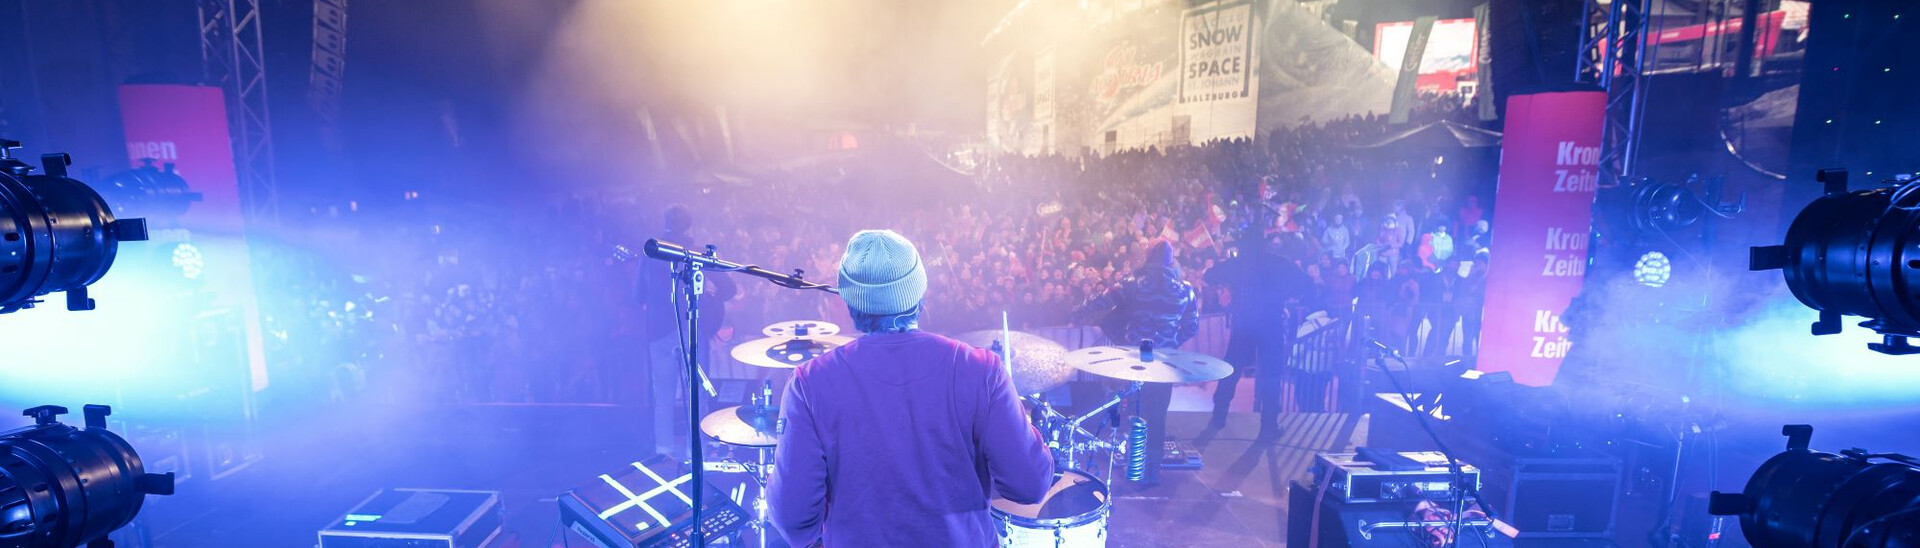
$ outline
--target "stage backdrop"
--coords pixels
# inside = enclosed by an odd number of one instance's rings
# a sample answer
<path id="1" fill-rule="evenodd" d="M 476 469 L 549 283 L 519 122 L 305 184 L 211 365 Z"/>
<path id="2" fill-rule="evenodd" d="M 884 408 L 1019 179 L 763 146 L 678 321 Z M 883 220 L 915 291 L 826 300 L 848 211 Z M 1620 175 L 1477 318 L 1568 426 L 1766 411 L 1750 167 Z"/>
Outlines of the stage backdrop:
<path id="1" fill-rule="evenodd" d="M 192 205 L 176 225 L 167 220 L 151 220 L 154 240 L 144 245 L 173 247 L 185 244 L 203 264 L 200 275 L 213 298 L 213 306 L 227 308 L 242 315 L 253 390 L 265 389 L 267 380 L 260 320 L 251 274 L 245 224 L 223 93 L 219 87 L 180 85 L 125 85 L 120 88 L 119 97 L 129 157 L 136 168 L 149 158 L 157 165 L 171 163 L 193 191 L 203 194 L 203 201 Z"/>
<path id="2" fill-rule="evenodd" d="M 1193 145 L 1221 139 L 1242 138 L 1306 122 L 1386 110 L 1393 87 L 1393 73 L 1345 34 L 1293 0 L 1228 0 L 1195 6 L 1158 0 L 1127 8 L 1110 3 L 1035 2 L 987 41 L 987 143 L 997 153 L 1040 154 L 1048 152 L 1105 154 L 1116 150 Z"/>
<path id="3" fill-rule="evenodd" d="M 1605 92 L 1577 91 L 1514 96 L 1509 97 L 1492 228 L 1491 253 L 1478 367 L 1487 372 L 1510 371 L 1517 382 L 1537 386 L 1550 385 L 1571 344 L 1561 317 L 1573 297 L 1581 290 L 1587 265 L 1592 206 L 1595 197 L 1604 112 Z"/>

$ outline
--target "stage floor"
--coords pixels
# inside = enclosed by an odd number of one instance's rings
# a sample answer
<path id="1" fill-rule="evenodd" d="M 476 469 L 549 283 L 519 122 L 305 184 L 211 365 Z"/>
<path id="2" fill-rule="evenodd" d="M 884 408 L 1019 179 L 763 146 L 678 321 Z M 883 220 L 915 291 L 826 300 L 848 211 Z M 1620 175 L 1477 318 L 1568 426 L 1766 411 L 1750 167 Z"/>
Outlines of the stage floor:
<path id="1" fill-rule="evenodd" d="M 1252 413 L 1232 412 L 1226 426 L 1218 431 L 1204 430 L 1209 414 L 1196 412 L 1173 412 L 1169 418 L 1171 435 L 1191 441 L 1202 453 L 1204 466 L 1199 471 L 1163 471 L 1160 486 L 1131 494 L 1123 488 L 1117 496 L 1109 523 L 1109 547 L 1120 548 L 1179 546 L 1202 548 L 1285 546 L 1286 482 L 1305 478 L 1314 453 L 1346 450 L 1366 440 L 1368 417 L 1338 413 L 1309 413 L 1282 415 L 1283 436 L 1273 441 L 1256 441 L 1259 420 Z"/>
<path id="2" fill-rule="evenodd" d="M 137 524 L 116 537 L 123 547 L 314 546 L 317 532 L 377 490 L 395 488 L 472 489 L 501 491 L 507 524 L 493 548 L 591 545 L 560 528 L 556 495 L 629 463 L 636 455 L 633 410 L 616 406 L 487 405 L 416 409 L 362 408 L 308 417 L 259 438 L 262 460 L 223 479 L 196 477 L 181 482 L 178 496 L 151 497 Z M 1170 436 L 1193 443 L 1203 454 L 1204 467 L 1199 471 L 1164 470 L 1161 485 L 1141 491 L 1117 488 L 1109 521 L 1108 546 L 1118 548 L 1171 547 L 1284 547 L 1287 481 L 1304 477 L 1315 452 L 1348 450 L 1384 428 L 1368 415 L 1333 413 L 1283 415 L 1284 435 L 1276 440 L 1256 442 L 1257 418 L 1252 413 L 1234 412 L 1223 430 L 1207 432 L 1205 411 L 1175 411 L 1170 414 Z M 1622 531 L 1638 530 L 1623 519 Z"/>
<path id="3" fill-rule="evenodd" d="M 179 496 L 151 497 L 137 524 L 116 536 L 128 547 L 147 545 L 159 548 L 218 546 L 314 546 L 318 530 L 376 491 L 388 488 L 482 489 L 502 492 L 508 523 L 495 547 L 589 545 L 584 539 L 561 537 L 555 496 L 632 459 L 617 440 L 633 438 L 624 428 L 605 426 L 627 422 L 629 410 L 613 406 L 474 406 L 442 409 L 360 410 L 311 420 L 261 437 L 262 460 L 217 481 L 200 475 L 181 482 Z M 1118 548 L 1164 546 L 1223 547 L 1282 546 L 1286 481 L 1304 475 L 1313 452 L 1344 449 L 1365 438 L 1366 418 L 1341 414 L 1302 414 L 1285 416 L 1286 436 L 1273 442 L 1254 442 L 1258 421 L 1249 413 L 1233 413 L 1224 430 L 1204 432 L 1207 413 L 1176 411 L 1170 414 L 1170 433 L 1201 448 L 1205 467 L 1198 471 L 1165 470 L 1162 485 L 1141 492 L 1119 489 L 1109 523 L 1109 545 Z"/>

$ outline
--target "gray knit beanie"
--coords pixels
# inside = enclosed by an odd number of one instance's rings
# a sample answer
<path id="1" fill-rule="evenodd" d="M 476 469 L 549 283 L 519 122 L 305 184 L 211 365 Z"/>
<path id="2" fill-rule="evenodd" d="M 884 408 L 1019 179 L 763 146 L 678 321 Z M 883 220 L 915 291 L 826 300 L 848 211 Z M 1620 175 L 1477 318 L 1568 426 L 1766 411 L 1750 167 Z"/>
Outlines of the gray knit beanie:
<path id="1" fill-rule="evenodd" d="M 840 295 L 851 308 L 862 313 L 877 315 L 899 314 L 917 306 L 924 296 L 927 285 L 927 276 L 914 244 L 891 230 L 865 230 L 855 234 L 849 241 L 838 271 Z"/>

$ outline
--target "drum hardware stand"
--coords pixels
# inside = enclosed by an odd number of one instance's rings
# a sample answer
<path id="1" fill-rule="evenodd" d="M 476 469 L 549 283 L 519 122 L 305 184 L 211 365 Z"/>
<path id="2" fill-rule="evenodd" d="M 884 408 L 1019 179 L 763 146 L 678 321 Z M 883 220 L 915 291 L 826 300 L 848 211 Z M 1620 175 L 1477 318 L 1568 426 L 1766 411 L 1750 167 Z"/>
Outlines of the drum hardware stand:
<path id="1" fill-rule="evenodd" d="M 756 530 L 759 548 L 766 548 L 768 536 L 773 531 L 771 522 L 768 515 L 767 486 L 772 467 L 772 453 L 775 447 L 753 447 L 755 454 L 755 460 L 751 462 L 739 462 L 731 459 L 705 463 L 705 470 L 711 472 L 734 473 L 746 473 L 755 481 L 758 488 L 753 504 L 754 520 L 746 525 Z M 760 394 L 753 395 L 750 405 L 764 409 L 769 406 L 772 398 L 771 381 L 767 379 Z M 774 432 L 776 436 L 784 432 L 784 419 L 779 419 L 774 426 Z"/>
<path id="2" fill-rule="evenodd" d="M 1079 457 L 1080 453 L 1101 450 L 1119 450 L 1118 445 L 1107 441 L 1081 427 L 1086 421 L 1121 403 L 1138 392 L 1144 383 L 1132 380 L 1127 388 L 1101 405 L 1077 417 L 1071 417 L 1062 413 L 1037 394 L 1021 396 L 1041 414 L 1040 420 L 1048 446 L 1056 453 L 1056 465 L 1068 470 L 1076 470 L 1082 463 Z M 990 344 L 989 350 L 999 356 L 1006 367 L 1011 368 L 1016 356 L 1011 343 L 1010 326 L 1007 313 L 1003 310 L 1001 337 Z M 1109 459 L 1109 475 L 1107 479 L 1111 478 L 1112 459 Z M 1066 455 L 1063 463 L 1057 456 L 1062 453 Z"/>
<path id="3" fill-rule="evenodd" d="M 770 474 L 772 447 L 759 447 L 755 448 L 756 462 L 746 467 L 759 487 L 753 506 L 755 521 L 748 525 L 757 532 L 758 548 L 767 548 L 768 535 L 772 529 L 768 514 L 767 485 Z M 771 381 L 765 381 L 766 385 L 761 395 L 755 397 L 755 405 L 766 407 L 771 399 Z M 784 433 L 784 418 L 775 422 L 775 435 Z"/>
<path id="4" fill-rule="evenodd" d="M 1127 460 L 1126 479 L 1136 485 L 1148 478 L 1147 470 L 1157 470 L 1164 454 L 1164 447 L 1151 447 L 1149 442 L 1152 438 L 1152 426 L 1143 416 L 1145 402 L 1135 397 L 1130 407 L 1132 414 L 1130 418 L 1125 419 L 1124 434 L 1126 441 L 1127 451 L 1121 455 Z M 1142 338 L 1137 345 L 1140 362 L 1158 362 L 1171 364 L 1167 362 L 1160 362 L 1160 357 L 1156 355 L 1154 341 Z M 1138 392 L 1142 387 L 1142 383 L 1136 382 L 1129 388 L 1129 392 Z"/>
<path id="5" fill-rule="evenodd" d="M 1082 425 L 1087 421 L 1122 403 L 1137 393 L 1145 383 L 1133 380 L 1128 388 L 1115 395 L 1099 406 L 1077 417 L 1068 416 L 1060 412 L 1049 403 L 1038 398 L 1029 397 L 1027 401 L 1036 406 L 1041 415 L 1048 446 L 1056 452 L 1056 463 L 1064 469 L 1077 469 L 1086 462 L 1081 460 L 1080 453 L 1103 450 L 1118 451 L 1120 445 L 1103 439 L 1098 435 L 1085 429 Z M 1102 480 L 1111 480 L 1112 459 L 1108 459 L 1108 477 Z M 1064 461 L 1059 457 L 1064 453 Z"/>

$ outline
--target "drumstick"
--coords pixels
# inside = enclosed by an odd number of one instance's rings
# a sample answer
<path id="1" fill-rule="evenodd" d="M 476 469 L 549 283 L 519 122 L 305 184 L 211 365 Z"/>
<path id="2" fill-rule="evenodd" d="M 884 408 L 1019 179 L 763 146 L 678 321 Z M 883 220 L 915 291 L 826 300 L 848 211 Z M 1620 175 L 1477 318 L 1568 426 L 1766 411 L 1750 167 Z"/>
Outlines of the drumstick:
<path id="1" fill-rule="evenodd" d="M 1002 316 L 1002 349 L 1003 367 L 1007 372 L 1011 379 L 1013 372 L 1011 365 L 1014 351 L 1011 343 L 1008 316 L 1008 312 L 1003 309 Z"/>

